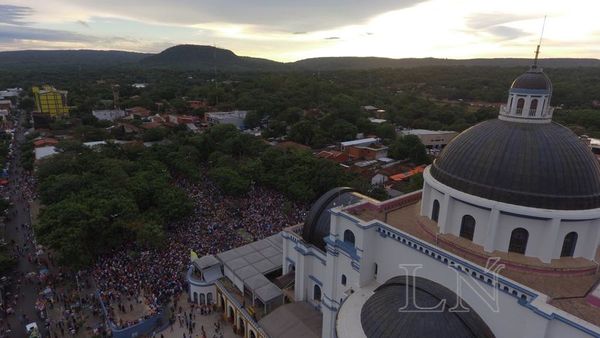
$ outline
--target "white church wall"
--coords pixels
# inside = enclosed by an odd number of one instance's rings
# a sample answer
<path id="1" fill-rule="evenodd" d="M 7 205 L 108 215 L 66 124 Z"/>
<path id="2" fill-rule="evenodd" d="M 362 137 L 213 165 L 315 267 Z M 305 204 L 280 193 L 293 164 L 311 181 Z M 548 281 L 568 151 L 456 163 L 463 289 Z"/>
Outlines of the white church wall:
<path id="1" fill-rule="evenodd" d="M 575 250 L 573 257 L 581 257 L 585 255 L 585 245 L 586 247 L 585 239 L 589 236 L 593 236 L 592 225 L 593 227 L 593 222 L 589 220 L 585 221 L 562 221 L 554 248 L 553 254 L 553 258 L 560 258 L 562 248 L 566 235 L 572 232 L 577 233 L 577 239 L 576 243 Z"/>
<path id="2" fill-rule="evenodd" d="M 460 233 L 463 218 L 466 214 L 471 216 L 476 220 L 473 242 L 480 245 L 484 245 L 487 228 L 489 224 L 490 215 L 491 211 L 489 209 L 485 209 L 468 204 L 458 200 L 454 200 L 453 207 L 454 211 L 447 225 L 448 232 L 458 237 Z"/>
<path id="3" fill-rule="evenodd" d="M 550 226 L 550 220 L 537 219 L 521 217 L 500 213 L 497 230 L 496 231 L 495 246 L 496 250 L 507 252 L 508 251 L 511 235 L 514 229 L 523 228 L 527 230 L 529 234 L 525 255 L 527 256 L 540 257 L 542 254 L 541 250 L 549 243 L 544 243 L 544 232 L 548 230 Z"/>

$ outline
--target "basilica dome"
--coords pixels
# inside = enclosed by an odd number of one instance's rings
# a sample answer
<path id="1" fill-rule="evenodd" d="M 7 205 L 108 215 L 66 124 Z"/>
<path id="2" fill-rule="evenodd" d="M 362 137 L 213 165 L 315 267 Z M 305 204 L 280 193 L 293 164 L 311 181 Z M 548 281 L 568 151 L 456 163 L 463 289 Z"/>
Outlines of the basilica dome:
<path id="1" fill-rule="evenodd" d="M 365 334 L 367 338 L 399 337 L 466 337 L 490 338 L 495 336 L 488 326 L 475 311 L 452 291 L 437 283 L 421 277 L 405 276 L 399 276 L 391 279 L 376 289 L 373 295 L 366 301 L 361 310 L 361 323 Z M 424 311 L 424 307 L 431 310 Z"/>
<path id="2" fill-rule="evenodd" d="M 483 122 L 466 130 L 450 142 L 431 166 L 431 175 L 441 183 L 465 193 L 492 200 L 523 206 L 547 209 L 576 210 L 600 208 L 600 164 L 586 145 L 570 129 L 555 123 L 521 123 L 495 119 Z"/>
<path id="3" fill-rule="evenodd" d="M 550 80 L 546 74 L 539 69 L 532 67 L 531 69 L 518 77 L 514 80 L 511 86 L 511 90 L 519 89 L 532 90 L 537 90 L 552 91 L 552 84 Z"/>

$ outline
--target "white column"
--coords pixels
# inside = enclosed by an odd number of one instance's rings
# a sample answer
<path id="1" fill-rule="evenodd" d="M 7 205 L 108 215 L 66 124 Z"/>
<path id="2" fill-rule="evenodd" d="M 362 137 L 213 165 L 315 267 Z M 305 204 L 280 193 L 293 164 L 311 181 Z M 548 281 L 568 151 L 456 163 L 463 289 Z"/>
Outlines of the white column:
<path id="1" fill-rule="evenodd" d="M 450 206 L 450 195 L 446 193 L 445 192 L 443 200 L 440 207 L 440 211 L 438 223 L 440 229 L 440 233 L 444 234 L 448 232 L 448 225 L 447 227 L 448 221 L 447 217 L 448 218 Z"/>
<path id="2" fill-rule="evenodd" d="M 491 211 L 489 220 L 488 225 L 486 237 L 484 243 L 484 252 L 493 252 L 495 249 L 495 241 L 498 225 L 500 211 L 494 207 Z"/>
<path id="3" fill-rule="evenodd" d="M 338 271 L 338 262 L 343 259 L 346 259 L 346 256 L 340 255 L 336 256 L 326 253 L 326 267 L 324 276 L 319 276 L 323 282 L 322 289 L 322 296 L 321 309 L 323 316 L 323 320 L 322 337 L 335 337 L 335 330 L 337 306 L 333 301 L 337 301 L 337 289 L 338 283 L 337 279 Z"/>
<path id="4" fill-rule="evenodd" d="M 584 250 L 580 251 L 582 252 L 581 256 L 588 259 L 592 260 L 595 258 L 598 247 L 600 243 L 600 220 L 596 220 L 590 223 L 590 229 L 586 235 L 585 241 L 580 234 L 576 246 L 576 252 L 577 250 L 577 246 L 581 245 L 585 245 Z M 578 242 L 581 241 L 581 244 Z"/>
<path id="5" fill-rule="evenodd" d="M 322 303 L 321 307 L 323 318 L 322 334 L 321 337 L 327 337 L 336 338 L 336 323 L 337 311 L 332 311 Z"/>
<path id="6" fill-rule="evenodd" d="M 305 256 L 298 254 L 296 262 L 295 283 L 294 296 L 296 301 L 301 301 L 306 300 L 305 283 L 306 278 L 305 273 L 305 260 L 310 256 Z"/>
<path id="7" fill-rule="evenodd" d="M 554 218 L 549 221 L 550 224 L 543 241 L 534 241 L 538 245 L 537 252 L 533 251 L 533 255 L 538 254 L 541 260 L 545 263 L 550 263 L 553 257 L 555 249 L 557 245 L 557 241 L 558 233 L 561 221 L 561 218 Z"/>
<path id="8" fill-rule="evenodd" d="M 430 216 L 431 204 L 431 188 L 427 182 L 425 181 L 423 186 L 420 213 L 421 216 L 429 217 Z"/>
<path id="9" fill-rule="evenodd" d="M 288 245 L 292 243 L 289 241 L 282 236 L 282 243 L 283 241 L 282 250 L 282 272 L 284 275 L 288 273 L 288 264 L 289 264 L 287 260 L 289 252 L 289 250 Z"/>

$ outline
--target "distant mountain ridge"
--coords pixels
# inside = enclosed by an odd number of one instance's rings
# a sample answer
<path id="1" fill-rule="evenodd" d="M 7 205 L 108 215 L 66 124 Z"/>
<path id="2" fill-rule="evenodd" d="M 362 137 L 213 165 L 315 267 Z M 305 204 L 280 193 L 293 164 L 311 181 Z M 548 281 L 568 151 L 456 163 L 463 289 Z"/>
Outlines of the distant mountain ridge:
<path id="1" fill-rule="evenodd" d="M 276 70 L 283 67 L 283 64 L 275 61 L 257 58 L 239 56 L 230 50 L 218 48 L 210 46 L 196 45 L 187 45 L 179 45 L 168 48 L 157 54 L 146 57 L 140 61 L 141 65 L 156 67 L 171 67 L 191 69 L 204 69 L 211 70 L 214 68 L 245 71 Z"/>
<path id="2" fill-rule="evenodd" d="M 301 70 L 318 71 L 341 70 L 358 70 L 382 68 L 406 68 L 432 66 L 487 66 L 506 67 L 527 66 L 531 64 L 531 59 L 523 58 L 487 58 L 468 59 L 406 58 L 398 59 L 378 57 L 324 57 L 312 58 L 286 63 L 260 58 L 239 56 L 230 50 L 210 46 L 196 45 L 176 45 L 156 54 L 108 50 L 33 50 L 0 52 L 0 67 L 57 66 L 132 66 L 159 68 L 190 69 L 211 71 L 215 69 L 222 71 L 288 71 Z M 600 67 L 600 60 L 588 58 L 550 58 L 540 60 L 541 67 L 559 68 L 582 67 Z"/>
<path id="3" fill-rule="evenodd" d="M 46 64 L 55 65 L 104 65 L 127 64 L 136 64 L 144 58 L 153 54 L 111 50 L 83 50 L 36 50 L 8 51 L 0 52 L 0 65 L 4 66 L 11 65 L 42 65 Z"/>

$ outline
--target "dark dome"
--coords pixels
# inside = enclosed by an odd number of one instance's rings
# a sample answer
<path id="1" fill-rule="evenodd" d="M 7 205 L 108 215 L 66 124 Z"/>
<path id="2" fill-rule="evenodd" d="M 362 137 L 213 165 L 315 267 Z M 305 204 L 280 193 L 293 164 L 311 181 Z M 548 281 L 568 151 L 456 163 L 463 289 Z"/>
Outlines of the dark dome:
<path id="1" fill-rule="evenodd" d="M 434 178 L 446 185 L 466 193 L 493 200 L 517 205 L 548 209 L 573 210 L 600 208 L 600 165 L 588 147 L 569 129 L 556 123 L 519 123 L 495 119 L 483 122 L 466 130 L 451 141 L 440 154 L 431 167 L 431 173 Z"/>
<path id="2" fill-rule="evenodd" d="M 368 338 L 391 337 L 454 337 L 459 338 L 475 337 L 482 338 L 495 336 L 479 315 L 467 305 L 465 301 L 461 299 L 461 304 L 470 311 L 448 311 L 456 305 L 459 298 L 455 293 L 441 285 L 420 277 L 399 276 L 391 279 L 376 289 L 374 294 L 366 301 L 361 310 L 361 322 L 364 333 Z M 439 311 L 416 311 L 415 304 L 422 308 L 437 306 L 441 300 L 447 301 Z M 414 294 L 411 288 L 408 293 L 406 287 L 415 287 Z"/>
<path id="3" fill-rule="evenodd" d="M 535 68 L 530 69 L 530 70 L 516 78 L 511 85 L 511 89 L 524 89 L 543 90 L 552 91 L 552 85 L 550 79 L 541 71 Z"/>
<path id="4" fill-rule="evenodd" d="M 347 187 L 338 187 L 327 192 L 316 201 L 311 208 L 305 220 L 303 228 L 303 239 L 307 242 L 312 244 L 325 252 L 325 243 L 323 238 L 329 235 L 330 231 L 330 215 L 328 210 L 336 206 L 352 204 L 359 201 L 360 197 L 355 194 L 355 189 Z"/>

